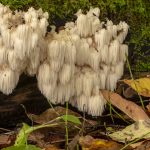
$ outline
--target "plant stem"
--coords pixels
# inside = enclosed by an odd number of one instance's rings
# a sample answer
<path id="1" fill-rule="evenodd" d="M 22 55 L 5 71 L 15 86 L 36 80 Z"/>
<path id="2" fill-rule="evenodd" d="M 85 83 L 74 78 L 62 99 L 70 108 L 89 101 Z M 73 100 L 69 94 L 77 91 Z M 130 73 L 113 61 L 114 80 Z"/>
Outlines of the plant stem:
<path id="1" fill-rule="evenodd" d="M 66 150 L 68 150 L 68 143 L 69 145 L 68 138 L 68 102 L 66 102 L 66 118 L 65 122 L 66 136 Z"/>
<path id="2" fill-rule="evenodd" d="M 139 93 L 138 90 L 137 86 L 134 79 L 131 69 L 131 67 L 127 56 L 126 54 L 126 58 L 128 67 L 130 74 L 131 77 L 136 89 L 136 91 L 140 99 L 141 104 L 143 109 L 145 110 L 145 108 L 142 98 Z"/>
<path id="3" fill-rule="evenodd" d="M 32 127 L 29 127 L 31 128 L 27 130 L 25 134 L 29 134 L 34 131 L 38 129 L 49 127 L 53 127 L 58 125 L 58 123 L 53 123 L 55 124 L 51 124 L 43 125 L 44 124 Z"/>
<path id="4" fill-rule="evenodd" d="M 108 103 L 109 107 L 109 110 L 112 121 L 114 124 L 114 121 L 112 113 L 112 107 L 111 103 Z"/>

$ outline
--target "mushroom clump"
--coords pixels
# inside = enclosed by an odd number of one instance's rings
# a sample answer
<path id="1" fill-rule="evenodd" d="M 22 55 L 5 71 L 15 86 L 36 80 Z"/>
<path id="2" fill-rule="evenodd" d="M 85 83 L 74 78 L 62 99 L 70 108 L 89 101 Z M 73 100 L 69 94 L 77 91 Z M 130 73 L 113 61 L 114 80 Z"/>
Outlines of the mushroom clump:
<path id="1" fill-rule="evenodd" d="M 31 8 L 26 12 L 19 11 L 13 12 L 6 6 L 2 6 L 4 5 L 0 4 L 0 89 L 4 94 L 8 94 L 12 93 L 12 91 L 16 86 L 18 82 L 20 74 L 24 72 L 28 73 L 30 75 L 35 75 L 37 72 L 38 67 L 40 63 L 44 58 L 40 55 L 42 52 L 44 57 L 46 56 L 46 48 L 42 44 L 43 41 L 45 44 L 44 38 L 46 31 L 48 23 L 47 18 L 48 20 L 48 13 L 43 13 L 42 9 L 36 10 L 32 8 Z"/>
<path id="2" fill-rule="evenodd" d="M 47 34 L 48 18 L 48 13 L 44 13 L 41 9 L 37 10 L 30 8 L 27 12 L 21 11 L 12 12 L 8 7 L 0 4 L 0 91 L 6 94 L 10 94 L 17 85 L 20 75 L 24 72 L 31 76 L 37 75 L 38 86 L 42 94 L 51 102 L 55 104 L 63 104 L 67 101 L 78 109 L 94 116 L 98 116 L 102 114 L 106 101 L 103 97 L 100 91 L 102 89 L 115 90 L 118 79 L 120 79 L 123 74 L 124 64 L 126 60 L 126 55 L 128 55 L 128 45 L 122 44 L 128 32 L 128 26 L 125 22 L 121 22 L 117 25 L 114 25 L 112 21 L 108 20 L 105 22 L 100 22 L 99 18 L 100 12 L 99 8 L 92 8 L 84 15 L 80 9 L 76 14 L 78 19 L 74 22 L 69 22 L 65 24 L 64 28 L 58 32 L 52 31 Z"/>
<path id="3" fill-rule="evenodd" d="M 64 28 L 57 33 L 53 32 L 48 33 L 47 41 L 48 45 L 47 53 L 47 57 L 40 66 L 37 74 L 38 86 L 40 90 L 45 96 L 49 101 L 55 104 L 63 104 L 67 101 L 71 104 L 76 107 L 81 111 L 84 111 L 94 116 L 98 116 L 102 114 L 106 101 L 101 94 L 100 89 L 107 89 L 113 91 L 115 90 L 118 79 L 120 79 L 123 74 L 124 64 L 126 60 L 126 55 L 128 55 L 128 45 L 122 44 L 128 32 L 128 26 L 125 22 L 121 22 L 117 25 L 114 25 L 112 21 L 108 20 L 106 23 L 100 22 L 99 18 L 100 10 L 97 8 L 91 8 L 87 14 L 83 14 L 80 9 L 77 13 L 77 20 L 74 22 L 69 22 L 65 24 Z"/>

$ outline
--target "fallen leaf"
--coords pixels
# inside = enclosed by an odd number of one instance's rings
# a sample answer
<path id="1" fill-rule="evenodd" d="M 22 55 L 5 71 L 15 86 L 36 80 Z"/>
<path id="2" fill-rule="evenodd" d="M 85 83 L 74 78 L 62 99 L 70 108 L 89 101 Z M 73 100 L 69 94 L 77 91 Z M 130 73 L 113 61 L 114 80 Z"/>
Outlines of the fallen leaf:
<path id="1" fill-rule="evenodd" d="M 47 109 L 46 111 L 39 115 L 29 114 L 28 115 L 29 118 L 33 121 L 39 124 L 43 124 L 48 122 L 58 117 L 60 113 L 60 115 L 65 115 L 66 113 L 66 109 L 62 107 L 58 106 L 58 107 L 53 108 L 55 109 L 51 108 Z M 70 110 L 68 110 L 68 115 L 73 115 L 79 117 L 81 116 L 79 114 L 74 112 Z"/>
<path id="2" fill-rule="evenodd" d="M 124 147 L 124 145 L 116 143 L 117 142 L 111 141 L 100 139 L 94 139 L 93 137 L 89 136 L 84 136 L 86 137 L 81 137 L 79 140 L 79 144 L 81 145 L 82 149 L 83 150 L 119 150 Z"/>
<path id="3" fill-rule="evenodd" d="M 75 137 L 74 135 L 74 137 L 68 145 L 69 150 L 74 150 L 76 146 L 78 143 L 80 136 L 78 133 Z"/>
<path id="4" fill-rule="evenodd" d="M 48 145 L 46 149 L 45 147 L 45 150 L 61 150 L 53 145 Z"/>
<path id="5" fill-rule="evenodd" d="M 150 97 L 150 78 L 145 78 L 147 77 L 143 78 L 142 78 L 134 80 L 123 80 L 124 82 L 130 86 L 137 92 L 141 95 L 146 97 Z"/>
<path id="6" fill-rule="evenodd" d="M 144 120 L 149 120 L 149 118 L 147 114 L 146 114 L 142 108 L 133 102 L 127 100 L 123 98 L 119 95 L 116 93 L 105 90 L 101 90 L 102 93 L 105 99 L 110 103 L 115 106 L 119 109 L 121 110 L 131 118 L 135 121 Z"/>
<path id="7" fill-rule="evenodd" d="M 10 146 L 13 142 L 14 144 L 15 139 L 15 135 L 9 134 L 10 135 L 6 134 L 1 134 L 0 137 L 0 149 L 6 147 Z"/>
<path id="8" fill-rule="evenodd" d="M 86 135 L 88 136 L 82 137 L 80 137 L 79 141 L 80 145 L 81 145 L 86 148 L 86 147 L 90 147 L 90 146 L 94 139 L 92 136 Z"/>
<path id="9" fill-rule="evenodd" d="M 75 124 L 79 124 L 77 125 L 81 124 L 81 123 L 78 117 L 77 117 L 73 115 L 64 115 L 60 117 L 66 122 L 67 121 L 71 122 Z"/>
<path id="10" fill-rule="evenodd" d="M 115 132 L 111 134 L 108 135 L 114 140 L 120 142 L 127 143 L 125 142 L 130 142 L 134 140 L 138 140 L 137 141 L 141 139 L 145 139 L 150 138 L 150 120 L 144 121 L 146 120 L 140 120 L 142 121 L 138 121 L 133 124 L 132 124 L 128 126 L 124 129 L 120 131 Z"/>
<path id="11" fill-rule="evenodd" d="M 41 130 L 37 130 L 31 133 L 28 138 L 28 141 L 32 142 L 32 143 L 36 143 L 37 146 L 41 148 L 45 147 L 46 144 L 46 142 L 43 140 L 45 136 L 44 133 L 40 132 Z M 42 129 L 43 130 L 43 129 Z"/>
<path id="12" fill-rule="evenodd" d="M 150 102 L 146 107 L 149 113 L 150 113 Z"/>
<path id="13" fill-rule="evenodd" d="M 135 150 L 150 150 L 150 141 L 148 140 L 146 140 L 142 142 L 139 142 L 139 146 L 138 144 L 137 147 L 135 143 L 136 148 L 135 146 L 134 149 Z M 132 144 L 131 146 L 133 147 Z"/>
<path id="14" fill-rule="evenodd" d="M 134 150 L 141 146 L 144 142 L 145 141 L 139 141 L 141 142 L 137 142 L 130 145 Z"/>
<path id="15" fill-rule="evenodd" d="M 136 95 L 136 91 L 134 90 L 130 87 L 129 87 L 125 89 L 123 93 L 123 96 L 126 98 L 132 98 Z"/>

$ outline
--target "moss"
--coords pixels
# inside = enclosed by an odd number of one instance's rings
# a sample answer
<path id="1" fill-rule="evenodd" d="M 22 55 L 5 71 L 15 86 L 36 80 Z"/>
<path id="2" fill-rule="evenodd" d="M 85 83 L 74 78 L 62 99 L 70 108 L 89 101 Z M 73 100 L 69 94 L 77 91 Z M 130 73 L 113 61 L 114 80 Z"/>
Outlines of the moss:
<path id="1" fill-rule="evenodd" d="M 147 62 L 140 60 L 138 60 L 136 64 L 133 69 L 133 70 L 141 72 L 145 71 L 149 71 L 150 69 L 150 62 L 147 61 Z M 149 59 L 150 59 L 150 58 L 149 57 Z"/>
<path id="2" fill-rule="evenodd" d="M 0 3 L 3 3 L 4 5 L 8 5 L 13 9 L 25 9 L 31 6 L 38 8 L 41 7 L 44 11 L 48 11 L 50 15 L 49 22 L 55 24 L 63 20 L 65 21 L 69 21 L 74 19 L 74 13 L 79 9 L 83 9 L 84 11 L 88 10 L 91 6 L 95 7 L 99 7 L 101 11 L 100 19 L 102 20 L 106 20 L 106 17 L 112 20 L 113 20 L 113 22 L 117 23 L 121 20 L 125 20 L 130 26 L 130 36 L 128 36 L 127 42 L 132 49 L 129 51 L 132 51 L 132 58 L 131 63 L 134 64 L 138 64 L 137 60 L 138 60 L 142 61 L 145 65 L 150 63 L 150 59 L 147 59 L 147 54 L 150 50 L 150 20 L 149 22 L 150 14 L 150 5 L 149 0 L 95 0 L 44 0 L 0 0 Z M 143 67 L 143 64 L 142 66 L 138 65 L 135 66 Z M 148 65 L 148 69 L 150 68 Z"/>
<path id="3" fill-rule="evenodd" d="M 1 3 L 5 5 L 9 5 L 11 9 L 21 9 L 30 5 L 33 1 L 34 0 L 21 0 L 23 1 L 17 0 L 0 0 L 0 4 Z"/>

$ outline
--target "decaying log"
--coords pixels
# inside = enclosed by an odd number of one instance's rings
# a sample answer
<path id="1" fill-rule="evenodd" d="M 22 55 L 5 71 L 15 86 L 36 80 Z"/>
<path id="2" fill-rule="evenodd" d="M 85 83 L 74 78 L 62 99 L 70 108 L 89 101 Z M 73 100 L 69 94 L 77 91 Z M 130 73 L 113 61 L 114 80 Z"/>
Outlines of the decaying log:
<path id="1" fill-rule="evenodd" d="M 12 94 L 8 95 L 3 95 L 5 94 L 0 93 L 0 127 L 3 125 L 9 124 L 9 122 L 14 123 L 14 121 L 15 117 L 19 119 L 22 118 L 22 119 L 27 118 L 25 111 L 26 111 L 30 113 L 39 114 L 41 113 L 50 107 L 50 106 L 45 97 L 42 95 L 37 86 L 37 82 L 35 77 L 27 77 L 26 75 L 22 75 L 20 79 L 19 83 L 15 90 L 14 90 Z M 135 109 L 141 109 L 141 108 L 137 106 L 135 108 L 135 104 L 133 104 L 133 102 L 128 101 L 124 99 L 120 96 L 115 93 L 109 93 L 109 96 L 111 97 L 108 97 L 108 91 L 102 91 L 104 96 L 107 100 L 109 98 L 114 99 L 110 102 L 113 104 L 118 108 L 125 112 L 128 115 L 134 120 L 136 121 L 144 118 L 145 119 L 149 119 L 147 115 L 145 114 L 143 110 L 139 110 L 141 111 L 140 115 L 134 115 L 137 110 Z M 127 104 L 126 106 L 121 104 L 123 101 Z M 132 103 L 132 108 L 130 107 L 127 107 L 127 105 L 130 106 Z M 21 123 L 21 121 L 23 122 L 25 120 L 20 120 Z M 24 105 L 24 107 L 21 106 Z"/>
<path id="2" fill-rule="evenodd" d="M 39 114 L 45 110 L 49 107 L 49 105 L 47 101 L 43 95 L 42 95 L 37 86 L 37 82 L 35 77 L 27 77 L 26 75 L 22 75 L 20 79 L 19 83 L 15 90 L 14 90 L 12 94 L 8 95 L 4 95 L 3 93 L 0 93 L 0 127 L 9 125 L 10 124 L 12 125 L 16 123 L 14 122 L 18 122 L 18 119 L 23 122 L 23 119 L 27 118 L 25 112 L 25 111 L 36 114 Z M 23 103 L 24 107 L 22 105 Z"/>

